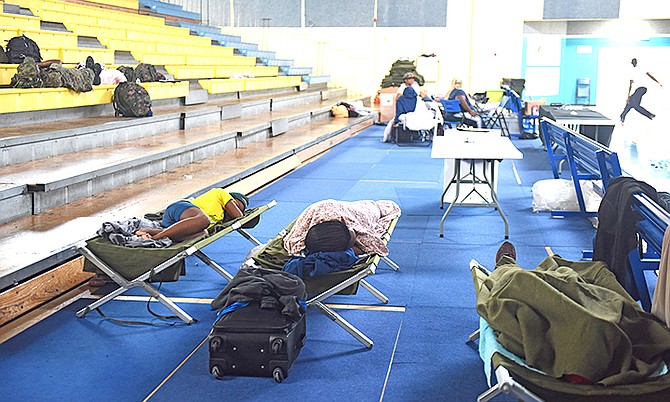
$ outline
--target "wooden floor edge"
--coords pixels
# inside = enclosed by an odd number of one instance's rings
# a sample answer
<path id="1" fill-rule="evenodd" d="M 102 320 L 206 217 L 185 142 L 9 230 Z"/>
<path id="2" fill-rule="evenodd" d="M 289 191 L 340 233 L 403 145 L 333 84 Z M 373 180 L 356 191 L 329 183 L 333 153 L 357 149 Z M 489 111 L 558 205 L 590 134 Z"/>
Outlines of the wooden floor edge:
<path id="1" fill-rule="evenodd" d="M 0 345 L 15 336 L 73 303 L 81 298 L 90 294 L 89 286 L 85 283 L 69 291 L 60 295 L 46 303 L 16 318 L 4 325 L 0 327 Z M 75 318 L 75 314 L 71 317 Z"/>
<path id="2" fill-rule="evenodd" d="M 21 316 L 45 304 L 87 281 L 93 274 L 83 271 L 83 257 L 77 257 L 20 284 L 6 290 L 0 294 L 0 330 L 7 324 Z"/>

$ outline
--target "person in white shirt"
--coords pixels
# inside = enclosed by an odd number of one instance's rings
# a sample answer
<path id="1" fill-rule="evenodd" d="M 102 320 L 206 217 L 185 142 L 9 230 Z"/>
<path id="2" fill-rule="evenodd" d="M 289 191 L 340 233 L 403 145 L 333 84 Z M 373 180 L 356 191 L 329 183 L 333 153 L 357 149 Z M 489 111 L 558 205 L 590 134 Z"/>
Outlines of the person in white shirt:
<path id="1" fill-rule="evenodd" d="M 622 124 L 624 123 L 626 116 L 631 109 L 634 109 L 644 116 L 651 120 L 656 116 L 641 105 L 642 98 L 648 90 L 646 85 L 650 82 L 650 79 L 662 88 L 662 85 L 654 76 L 638 67 L 638 63 L 636 58 L 632 58 L 631 62 L 633 69 L 631 78 L 629 82 L 628 95 L 625 107 L 620 116 L 620 120 Z"/>

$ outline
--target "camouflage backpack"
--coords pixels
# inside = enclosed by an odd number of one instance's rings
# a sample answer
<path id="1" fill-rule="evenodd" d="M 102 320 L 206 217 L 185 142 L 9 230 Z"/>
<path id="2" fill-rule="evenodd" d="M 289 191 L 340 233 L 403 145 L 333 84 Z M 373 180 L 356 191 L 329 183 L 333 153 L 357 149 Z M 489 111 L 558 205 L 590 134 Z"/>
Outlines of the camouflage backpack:
<path id="1" fill-rule="evenodd" d="M 130 82 L 136 82 L 136 78 L 137 78 L 135 71 L 133 67 L 125 66 L 120 66 L 116 69 L 120 71 L 125 75 L 127 81 Z"/>
<path id="2" fill-rule="evenodd" d="M 145 88 L 134 82 L 123 82 L 118 84 L 114 91 L 112 101 L 116 116 L 135 117 L 143 117 L 152 116 L 153 114 L 151 110 L 151 100 L 149 95 Z"/>
<path id="3" fill-rule="evenodd" d="M 7 64 L 9 63 L 9 59 L 8 59 L 4 48 L 0 44 L 0 64 Z"/>
<path id="4" fill-rule="evenodd" d="M 11 79 L 10 85 L 15 88 L 39 88 L 43 87 L 43 82 L 39 74 L 39 69 L 34 59 L 30 57 L 26 57 L 17 68 L 17 72 Z"/>
<path id="5" fill-rule="evenodd" d="M 138 79 L 142 82 L 153 82 L 157 81 L 157 74 L 156 70 L 154 66 L 150 64 L 141 63 L 135 67 L 135 74 Z"/>

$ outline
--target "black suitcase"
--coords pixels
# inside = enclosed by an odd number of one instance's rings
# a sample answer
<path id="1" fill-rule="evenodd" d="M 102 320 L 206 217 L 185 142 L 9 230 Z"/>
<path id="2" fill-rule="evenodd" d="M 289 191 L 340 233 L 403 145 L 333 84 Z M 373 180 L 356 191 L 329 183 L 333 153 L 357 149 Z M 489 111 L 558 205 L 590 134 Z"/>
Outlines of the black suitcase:
<path id="1" fill-rule="evenodd" d="M 306 327 L 304 313 L 298 322 L 291 321 L 282 314 L 280 309 L 261 309 L 259 303 L 252 303 L 247 306 L 235 310 L 220 317 L 214 324 L 208 340 L 210 357 L 209 362 L 209 371 L 215 378 L 220 379 L 226 375 L 239 376 L 272 377 L 279 383 L 287 377 L 291 367 L 298 356 L 305 341 Z"/>

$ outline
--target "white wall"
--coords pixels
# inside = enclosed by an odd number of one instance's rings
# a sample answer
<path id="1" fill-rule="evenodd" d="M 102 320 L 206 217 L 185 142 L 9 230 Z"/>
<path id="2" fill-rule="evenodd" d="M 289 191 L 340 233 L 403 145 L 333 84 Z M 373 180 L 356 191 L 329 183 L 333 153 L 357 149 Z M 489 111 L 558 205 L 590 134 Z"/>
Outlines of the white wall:
<path id="1" fill-rule="evenodd" d="M 242 36 L 244 41 L 259 43 L 264 50 L 276 51 L 279 58 L 295 59 L 296 66 L 313 67 L 315 74 L 331 74 L 331 85 L 347 87 L 351 93 L 375 95 L 395 59 L 405 57 L 414 60 L 422 54 L 436 54 L 439 61 L 439 80 L 435 92 L 445 92 L 454 76 L 462 77 L 466 90 L 473 92 L 499 88 L 499 80 L 504 77 L 519 77 L 521 72 L 523 33 L 523 21 L 528 18 L 541 19 L 543 0 L 514 0 L 505 2 L 493 0 L 452 0 L 448 2 L 447 28 L 258 28 L 224 27 L 224 32 Z"/>

